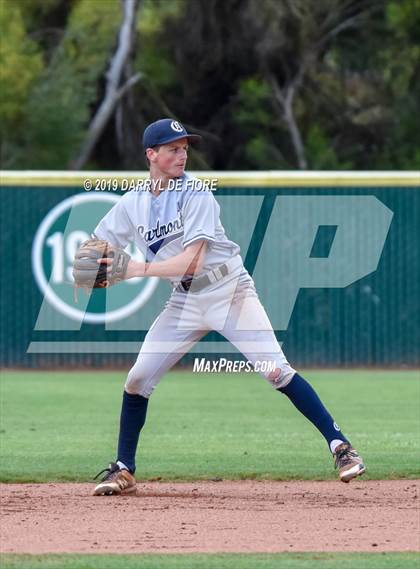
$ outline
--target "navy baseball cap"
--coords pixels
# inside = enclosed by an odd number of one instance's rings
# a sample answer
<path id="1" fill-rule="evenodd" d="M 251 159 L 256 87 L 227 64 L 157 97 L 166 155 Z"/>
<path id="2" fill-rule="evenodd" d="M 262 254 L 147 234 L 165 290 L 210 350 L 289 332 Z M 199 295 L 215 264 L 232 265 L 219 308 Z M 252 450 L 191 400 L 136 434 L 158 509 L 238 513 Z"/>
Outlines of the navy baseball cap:
<path id="1" fill-rule="evenodd" d="M 197 142 L 203 138 L 199 135 L 189 134 L 181 123 L 171 118 L 164 118 L 166 119 L 161 119 L 150 124 L 145 130 L 143 136 L 143 146 L 145 150 L 152 147 L 169 143 L 179 139 L 186 138 L 192 142 Z"/>

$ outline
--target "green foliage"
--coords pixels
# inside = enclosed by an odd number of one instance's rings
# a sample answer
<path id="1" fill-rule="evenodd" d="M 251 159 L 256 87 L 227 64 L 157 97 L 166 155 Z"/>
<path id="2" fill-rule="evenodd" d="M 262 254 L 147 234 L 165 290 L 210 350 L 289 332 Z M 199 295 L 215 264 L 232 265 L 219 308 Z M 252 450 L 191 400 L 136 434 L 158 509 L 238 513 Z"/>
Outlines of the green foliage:
<path id="1" fill-rule="evenodd" d="M 48 70 L 41 81 L 34 90 L 32 97 L 26 108 L 26 118 L 27 129 L 25 137 L 26 154 L 21 158 L 21 167 L 36 169 L 44 168 L 57 169 L 68 167 L 70 161 L 75 155 L 82 142 L 89 119 L 89 98 L 83 90 L 77 87 L 80 83 L 77 75 L 73 67 L 67 63 L 59 66 L 56 71 Z"/>
<path id="2" fill-rule="evenodd" d="M 97 80 L 106 70 L 112 51 L 116 44 L 118 32 L 122 17 L 120 2 L 106 2 L 101 4 L 101 9 L 93 9 L 94 5 L 91 0 L 79 0 L 75 5 L 70 15 L 65 36 L 54 67 L 59 67 L 63 61 L 69 61 L 80 82 L 79 88 L 86 91 L 92 103 L 97 86 Z"/>
<path id="3" fill-rule="evenodd" d="M 342 163 L 338 159 L 332 144 L 325 132 L 319 124 L 314 123 L 309 127 L 306 142 L 306 150 L 310 166 L 311 169 L 320 170 L 325 170 L 346 169 L 346 166 Z"/>
<path id="4" fill-rule="evenodd" d="M 32 85 L 39 76 L 43 68 L 42 56 L 35 42 L 27 36 L 19 4 L 9 0 L 2 0 L 0 11 L 0 32 L 1 36 L 0 49 L 0 127 L 3 137 L 6 132 L 19 127 L 23 117 L 22 109 L 28 99 Z"/>
<path id="5" fill-rule="evenodd" d="M 396 32 L 398 36 L 405 40 L 407 39 L 418 40 L 418 36 L 420 23 L 420 0 L 389 0 L 387 7 L 388 20 Z"/>
<path id="6" fill-rule="evenodd" d="M 241 158 L 248 163 L 250 168 L 275 169 L 285 167 L 286 162 L 280 151 L 273 142 L 273 135 L 280 124 L 273 116 L 271 100 L 271 89 L 264 80 L 259 77 L 251 77 L 240 82 L 235 104 L 232 110 L 233 121 L 240 130 L 243 141 L 240 147 Z"/>
<path id="7" fill-rule="evenodd" d="M 59 7 L 62 0 L 20 0 L 19 5 L 27 29 L 35 29 L 43 23 L 43 19 L 48 16 Z"/>
<path id="8" fill-rule="evenodd" d="M 137 22 L 137 27 L 140 40 L 140 47 L 135 59 L 135 67 L 145 74 L 147 82 L 151 84 L 158 92 L 158 94 L 164 97 L 166 89 L 176 88 L 177 80 L 177 71 L 166 45 L 161 39 L 165 26 L 170 25 L 170 22 L 179 18 L 185 8 L 185 1 L 181 0 L 169 2 L 166 0 L 145 0 L 144 4 L 140 10 Z M 154 91 L 152 96 L 156 97 L 156 92 Z"/>
<path id="9" fill-rule="evenodd" d="M 385 80 L 392 91 L 394 101 L 400 103 L 402 98 L 409 100 L 414 94 L 419 101 L 420 93 L 420 80 L 419 76 L 420 66 L 420 46 L 418 42 L 418 35 L 420 31 L 420 0 L 406 0 L 402 2 L 390 2 L 388 6 L 388 24 L 394 41 L 389 43 L 383 47 L 380 53 L 380 61 L 383 67 Z M 417 94 L 412 92 L 413 86 L 417 90 Z"/>
<path id="10" fill-rule="evenodd" d="M 25 116 L 25 131 L 23 135 L 24 152 L 19 156 L 18 167 L 29 168 L 66 168 L 76 155 L 85 135 L 90 120 L 91 112 L 98 95 L 99 80 L 106 70 L 116 39 L 121 16 L 119 3 L 110 2 L 103 4 L 100 10 L 92 10 L 92 0 L 80 0 L 73 6 L 64 36 L 53 55 L 49 64 L 33 88 L 24 110 Z"/>
<path id="11" fill-rule="evenodd" d="M 234 118 L 237 123 L 244 128 L 248 127 L 253 130 L 257 127 L 264 128 L 271 128 L 273 121 L 273 116 L 270 110 L 270 104 L 271 90 L 264 80 L 255 77 L 244 80 L 240 83 L 238 93 L 238 109 L 235 113 Z"/>
<path id="12" fill-rule="evenodd" d="M 415 169 L 419 167 L 420 137 L 416 124 L 420 111 L 420 0 L 357 1 L 349 0 L 296 0 L 289 2 L 274 0 L 142 0 L 136 23 L 138 35 L 129 72 L 141 71 L 143 78 L 126 96 L 119 108 L 119 138 L 111 123 L 106 140 L 97 145 L 93 166 L 108 167 L 110 157 L 115 161 L 114 167 L 144 168 L 142 157 L 134 146 L 140 131 L 149 121 L 170 114 L 208 134 L 206 145 L 193 154 L 192 166 L 238 169 L 295 168 L 297 164 L 290 129 L 270 78 L 274 78 L 284 96 L 304 64 L 304 71 L 295 85 L 293 110 L 309 167 L 324 169 Z M 0 24 L 3 38 L 0 47 L 0 126 L 3 166 L 15 168 L 67 168 L 78 152 L 94 112 L 103 97 L 104 78 L 115 47 L 122 16 L 121 2 L 93 0 L 1 0 Z M 112 158 L 117 146 L 120 154 Z"/>
<path id="13" fill-rule="evenodd" d="M 397 2 L 393 1 L 388 3 L 387 12 L 387 23 L 389 27 L 389 33 L 393 41 L 387 43 L 379 52 L 379 59 L 383 74 L 383 81 L 388 93 L 388 106 L 393 118 L 389 133 L 383 144 L 383 149 L 378 159 L 378 167 L 383 167 L 387 164 L 392 164 L 393 168 L 408 169 L 418 169 L 420 165 L 420 134 L 417 118 L 420 114 L 420 46 L 418 42 L 418 36 L 420 29 L 420 0 L 404 0 Z"/>
<path id="14" fill-rule="evenodd" d="M 80 0 L 72 10 L 65 35 L 47 71 L 35 90 L 27 109 L 28 125 L 27 146 L 33 150 L 26 157 L 28 167 L 58 168 L 69 165 L 70 160 L 75 157 L 85 135 L 89 122 L 91 110 L 97 97 L 99 80 L 107 68 L 116 38 L 121 15 L 118 3 L 105 3 L 100 10 L 92 10 L 92 2 L 88 0 Z"/>
<path id="15" fill-rule="evenodd" d="M 153 395 L 138 455 L 138 479 L 191 480 L 219 477 L 231 479 L 335 479 L 336 475 L 326 443 L 312 425 L 300 415 L 287 399 L 276 392 L 258 374 L 194 374 L 183 371 L 169 373 Z M 3 372 L 1 389 L 3 405 L 1 417 L 1 481 L 16 481 L 91 480 L 93 474 L 113 459 L 118 433 L 118 422 L 124 378 L 124 372 Z M 418 477 L 419 384 L 417 372 L 331 371 L 305 373 L 366 461 L 370 478 Z"/>
<path id="16" fill-rule="evenodd" d="M 178 19 L 185 9 L 186 4 L 186 0 L 178 0 L 173 2 L 166 0 L 143 0 L 142 8 L 138 18 L 137 24 L 141 37 L 151 38 L 162 31 L 169 20 Z"/>
<path id="17" fill-rule="evenodd" d="M 278 149 L 264 134 L 258 134 L 253 136 L 245 142 L 244 149 L 245 157 L 251 168 L 260 169 L 281 169 L 287 166 L 287 162 Z"/>

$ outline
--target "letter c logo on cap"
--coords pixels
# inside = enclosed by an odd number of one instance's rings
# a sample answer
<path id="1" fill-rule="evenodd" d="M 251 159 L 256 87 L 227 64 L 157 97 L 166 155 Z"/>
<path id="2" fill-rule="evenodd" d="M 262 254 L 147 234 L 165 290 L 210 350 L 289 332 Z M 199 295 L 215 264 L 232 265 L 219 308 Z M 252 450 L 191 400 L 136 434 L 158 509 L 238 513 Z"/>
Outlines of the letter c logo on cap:
<path id="1" fill-rule="evenodd" d="M 172 129 L 177 132 L 183 132 L 184 130 L 180 123 L 176 121 L 172 121 L 170 126 L 171 126 Z"/>

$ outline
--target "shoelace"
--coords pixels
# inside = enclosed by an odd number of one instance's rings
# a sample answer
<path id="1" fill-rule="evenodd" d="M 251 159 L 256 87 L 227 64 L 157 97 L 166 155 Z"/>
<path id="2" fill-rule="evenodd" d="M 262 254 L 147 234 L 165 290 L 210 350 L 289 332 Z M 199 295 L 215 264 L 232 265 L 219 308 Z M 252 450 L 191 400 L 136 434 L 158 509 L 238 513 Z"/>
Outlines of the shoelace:
<path id="1" fill-rule="evenodd" d="M 335 463 L 335 468 L 337 468 L 340 462 L 342 466 L 344 466 L 351 462 L 353 458 L 355 458 L 358 456 L 355 450 L 350 447 L 345 447 L 336 454 Z"/>
<path id="2" fill-rule="evenodd" d="M 93 479 L 94 480 L 95 480 L 101 475 L 106 472 L 108 473 L 102 478 L 101 482 L 110 479 L 112 475 L 118 472 L 119 470 L 118 466 L 115 464 L 116 465 L 112 465 L 109 467 L 104 469 L 97 474 Z"/>

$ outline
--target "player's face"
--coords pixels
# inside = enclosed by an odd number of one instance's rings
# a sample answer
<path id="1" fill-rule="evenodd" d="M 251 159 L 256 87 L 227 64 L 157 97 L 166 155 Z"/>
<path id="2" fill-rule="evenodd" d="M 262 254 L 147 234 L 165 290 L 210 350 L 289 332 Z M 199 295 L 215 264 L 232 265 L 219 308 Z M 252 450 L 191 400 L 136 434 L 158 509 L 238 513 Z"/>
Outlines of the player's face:
<path id="1" fill-rule="evenodd" d="M 175 178 L 183 175 L 186 165 L 188 150 L 188 138 L 184 138 L 173 142 L 160 146 L 158 150 L 153 152 L 149 157 L 149 159 L 154 168 L 155 172 L 169 178 Z"/>

